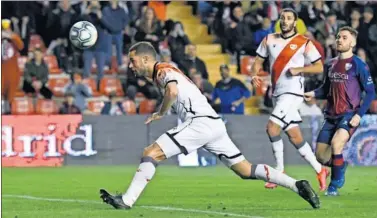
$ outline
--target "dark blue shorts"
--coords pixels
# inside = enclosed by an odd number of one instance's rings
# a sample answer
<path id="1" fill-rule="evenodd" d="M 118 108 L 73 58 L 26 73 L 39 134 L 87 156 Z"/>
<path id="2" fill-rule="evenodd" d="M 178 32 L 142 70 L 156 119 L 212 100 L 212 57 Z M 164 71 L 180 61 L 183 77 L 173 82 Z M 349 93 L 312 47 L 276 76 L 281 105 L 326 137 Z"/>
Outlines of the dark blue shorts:
<path id="1" fill-rule="evenodd" d="M 349 139 L 355 131 L 357 127 L 355 127 L 355 128 L 350 125 L 350 121 L 354 115 L 356 113 L 349 113 L 337 118 L 325 118 L 324 124 L 323 125 L 317 138 L 317 143 L 324 143 L 330 145 L 331 145 L 331 141 L 333 137 L 337 130 L 342 128 L 343 129 L 347 130 L 350 136 L 349 135 Z"/>

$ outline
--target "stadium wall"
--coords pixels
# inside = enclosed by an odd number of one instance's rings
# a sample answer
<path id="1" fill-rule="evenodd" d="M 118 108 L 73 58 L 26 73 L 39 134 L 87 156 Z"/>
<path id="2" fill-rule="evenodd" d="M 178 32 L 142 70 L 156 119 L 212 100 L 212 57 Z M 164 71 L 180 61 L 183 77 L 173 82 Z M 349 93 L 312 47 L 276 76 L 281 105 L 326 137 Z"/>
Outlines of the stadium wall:
<path id="1" fill-rule="evenodd" d="M 177 124 L 176 116 L 170 116 L 149 125 L 145 125 L 146 116 L 124 116 L 118 117 L 102 116 L 60 115 L 44 116 L 37 115 L 33 116 L 2 116 L 2 167 L 29 167 L 46 166 L 57 167 L 67 165 L 112 165 L 135 164 L 139 162 L 144 147 L 150 144 L 160 135 Z M 248 159 L 255 163 L 274 164 L 270 143 L 265 132 L 265 127 L 269 116 L 246 116 L 228 115 L 223 117 L 230 135 L 236 144 Z M 355 165 L 372 165 L 377 166 L 377 115 L 369 115 L 362 118 L 361 125 L 351 139 L 344 152 L 347 161 Z M 202 150 L 188 157 L 181 156 L 162 163 L 165 164 L 176 164 L 189 166 L 210 165 L 219 163 L 213 156 Z M 301 125 L 305 139 L 313 144 L 323 121 L 323 117 L 309 117 L 304 119 Z M 285 147 L 285 164 L 301 164 L 305 163 L 284 135 Z"/>

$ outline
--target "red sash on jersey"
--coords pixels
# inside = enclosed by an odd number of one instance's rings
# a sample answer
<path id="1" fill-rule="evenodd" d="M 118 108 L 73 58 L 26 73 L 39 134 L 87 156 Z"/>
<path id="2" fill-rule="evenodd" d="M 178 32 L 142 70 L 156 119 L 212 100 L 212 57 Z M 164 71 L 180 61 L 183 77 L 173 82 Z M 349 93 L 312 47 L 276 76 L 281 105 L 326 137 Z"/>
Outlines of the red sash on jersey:
<path id="1" fill-rule="evenodd" d="M 274 88 L 283 70 L 286 66 L 289 61 L 304 44 L 307 43 L 308 39 L 302 35 L 297 35 L 285 46 L 276 59 L 272 67 L 272 76 L 273 74 L 272 81 L 273 86 Z"/>

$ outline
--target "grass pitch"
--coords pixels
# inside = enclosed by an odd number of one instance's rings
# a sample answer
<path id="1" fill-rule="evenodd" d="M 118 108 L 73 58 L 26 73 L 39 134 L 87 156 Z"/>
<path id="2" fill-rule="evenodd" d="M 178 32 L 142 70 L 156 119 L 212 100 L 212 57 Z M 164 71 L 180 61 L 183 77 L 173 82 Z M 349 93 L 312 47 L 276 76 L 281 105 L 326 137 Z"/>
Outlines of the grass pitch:
<path id="1" fill-rule="evenodd" d="M 252 218 L 293 217 L 305 218 L 318 217 L 344 218 L 349 217 L 360 217 L 377 218 L 377 167 L 348 167 L 345 187 L 341 189 L 341 197 L 326 197 L 321 193 L 321 209 L 317 210 L 311 209 L 310 205 L 293 192 L 280 187 L 274 190 L 267 190 L 263 188 L 264 183 L 260 181 L 241 180 L 225 167 L 193 168 L 182 168 L 167 166 L 160 166 L 154 178 L 131 211 L 118 211 L 103 203 L 99 197 L 99 188 L 105 188 L 112 192 L 118 191 L 122 192 L 126 190 L 136 170 L 136 166 L 108 166 L 104 167 L 78 167 L 48 168 L 3 168 L 2 191 L 2 218 L 66 218 L 71 217 L 75 218 L 140 217 L 152 218 L 225 217 L 248 217 Z M 291 166 L 286 169 L 288 174 L 297 178 L 308 179 L 316 190 L 318 186 L 313 170 L 306 166 Z"/>

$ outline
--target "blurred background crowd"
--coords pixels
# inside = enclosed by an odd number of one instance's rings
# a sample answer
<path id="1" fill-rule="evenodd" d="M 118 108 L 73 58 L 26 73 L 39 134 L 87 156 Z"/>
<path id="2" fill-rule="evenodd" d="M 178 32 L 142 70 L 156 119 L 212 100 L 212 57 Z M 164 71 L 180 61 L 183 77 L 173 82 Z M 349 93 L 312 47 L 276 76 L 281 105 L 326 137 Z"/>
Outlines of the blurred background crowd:
<path id="1" fill-rule="evenodd" d="M 250 82 L 250 70 L 258 45 L 267 34 L 281 31 L 278 20 L 281 9 L 289 6 L 298 12 L 297 31 L 311 39 L 321 54 L 324 62 L 336 55 L 335 46 L 335 36 L 339 28 L 346 25 L 356 28 L 359 32 L 357 47 L 354 52 L 369 65 L 375 84 L 377 84 L 377 1 L 299 1 L 192 1 L 186 2 L 152 1 L 148 2 L 136 1 L 105 1 L 63 0 L 58 2 L 46 1 L 6 1 L 2 3 L 2 114 L 102 114 L 111 115 L 144 114 L 154 112 L 162 100 L 162 90 L 143 78 L 136 77 L 128 67 L 127 49 L 136 41 L 150 41 L 159 53 L 159 60 L 178 66 L 198 87 L 217 111 L 224 114 L 241 114 L 254 115 L 269 111 L 272 106 L 268 64 L 265 65 L 265 82 L 261 88 L 254 88 Z M 96 45 L 89 49 L 82 51 L 72 46 L 68 38 L 71 26 L 76 22 L 83 20 L 91 21 L 96 27 L 99 35 Z M 313 101 L 302 104 L 301 115 L 320 115 L 324 102 Z M 322 82 L 322 75 L 306 77 L 306 90 L 316 89 Z M 377 113 L 377 105 L 375 100 L 368 113 Z"/>

